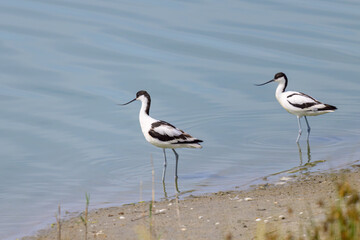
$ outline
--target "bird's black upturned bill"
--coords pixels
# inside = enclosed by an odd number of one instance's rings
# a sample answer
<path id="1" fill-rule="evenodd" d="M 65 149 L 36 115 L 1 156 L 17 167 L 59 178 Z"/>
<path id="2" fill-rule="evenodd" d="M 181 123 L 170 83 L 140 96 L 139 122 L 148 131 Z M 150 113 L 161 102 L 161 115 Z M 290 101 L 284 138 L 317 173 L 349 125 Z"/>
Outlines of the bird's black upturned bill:
<path id="1" fill-rule="evenodd" d="M 269 81 L 261 84 L 254 84 L 257 86 L 261 86 L 269 83 L 275 81 L 275 79 L 273 79 Z"/>
<path id="2" fill-rule="evenodd" d="M 128 104 L 136 100 L 136 98 L 132 100 L 127 103 L 123 104 L 117 104 L 119 105 L 123 105 L 123 106 Z"/>

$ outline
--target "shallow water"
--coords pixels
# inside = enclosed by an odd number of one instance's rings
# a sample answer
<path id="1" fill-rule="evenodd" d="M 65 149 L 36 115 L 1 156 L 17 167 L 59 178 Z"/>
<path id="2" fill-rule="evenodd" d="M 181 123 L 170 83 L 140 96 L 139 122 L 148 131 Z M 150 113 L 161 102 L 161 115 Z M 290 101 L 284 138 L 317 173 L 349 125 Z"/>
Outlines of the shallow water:
<path id="1" fill-rule="evenodd" d="M 161 178 L 163 159 L 162 151 L 144 141 L 138 122 L 139 101 L 122 108 L 116 104 L 132 100 L 138 90 L 145 89 L 152 95 L 151 116 L 167 121 L 205 141 L 202 149 L 179 149 L 179 190 L 195 194 L 245 187 L 263 177 L 304 165 L 309 159 L 317 165 L 305 171 L 325 170 L 347 165 L 359 160 L 360 126 L 359 76 L 360 50 L 360 4 L 355 1 L 334 2 L 324 1 L 301 2 L 291 1 L 230 1 L 224 2 L 186 1 L 159 1 L 151 4 L 146 1 L 85 1 L 6 0 L 0 2 L 0 108 L 2 112 L 0 122 L 0 239 L 13 239 L 29 234 L 53 221 L 59 203 L 64 211 L 80 211 L 85 205 L 85 192 L 90 194 L 91 209 L 151 199 L 151 158 L 154 162 L 156 199 L 164 198 L 164 193 Z M 305 133 L 300 142 L 301 154 L 295 142 L 298 130 L 296 118 L 280 107 L 274 96 L 276 84 L 256 88 L 253 84 L 268 81 L 279 71 L 285 72 L 289 79 L 289 89 L 305 92 L 340 109 L 334 113 L 308 118 L 312 129 L 308 154 Z M 174 195 L 174 155 L 168 150 L 168 167 L 165 192 L 170 196 Z"/>

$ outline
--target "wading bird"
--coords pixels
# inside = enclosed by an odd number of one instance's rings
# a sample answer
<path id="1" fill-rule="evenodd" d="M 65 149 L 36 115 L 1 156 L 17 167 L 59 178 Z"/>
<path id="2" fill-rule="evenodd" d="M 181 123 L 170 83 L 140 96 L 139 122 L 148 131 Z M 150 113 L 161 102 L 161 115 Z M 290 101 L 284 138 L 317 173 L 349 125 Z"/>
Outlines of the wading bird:
<path id="1" fill-rule="evenodd" d="M 145 138 L 148 142 L 155 146 L 163 149 L 164 157 L 165 158 L 162 179 L 163 183 L 165 181 L 165 177 L 167 162 L 165 150 L 166 148 L 170 148 L 174 153 L 176 158 L 175 175 L 175 181 L 178 177 L 177 173 L 179 156 L 175 150 L 175 148 L 203 148 L 199 143 L 203 141 L 193 137 L 182 130 L 179 129 L 167 122 L 160 120 L 155 119 L 149 116 L 150 104 L 151 106 L 151 100 L 150 96 L 146 91 L 142 90 L 137 92 L 136 98 L 124 104 L 119 105 L 126 105 L 136 100 L 141 101 L 142 105 L 139 114 L 139 120 L 142 131 Z"/>
<path id="2" fill-rule="evenodd" d="M 322 103 L 310 96 L 300 92 L 292 91 L 285 91 L 288 83 L 288 80 L 285 74 L 280 72 L 276 74 L 272 80 L 271 80 L 262 84 L 256 84 L 256 86 L 261 86 L 267 84 L 271 82 L 277 82 L 278 86 L 275 93 L 276 98 L 282 107 L 290 113 L 296 115 L 298 120 L 299 131 L 298 136 L 296 142 L 298 143 L 302 132 L 300 118 L 304 116 L 308 128 L 307 131 L 308 133 L 307 138 L 308 141 L 311 128 L 310 127 L 306 116 L 315 116 L 331 112 L 334 112 L 337 108 L 331 105 Z"/>

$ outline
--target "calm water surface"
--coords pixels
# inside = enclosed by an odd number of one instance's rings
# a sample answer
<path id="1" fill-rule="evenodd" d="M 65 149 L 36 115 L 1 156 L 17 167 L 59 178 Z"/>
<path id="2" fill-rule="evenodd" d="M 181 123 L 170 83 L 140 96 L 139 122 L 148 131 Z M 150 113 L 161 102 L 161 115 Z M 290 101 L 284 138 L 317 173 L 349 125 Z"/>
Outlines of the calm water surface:
<path id="1" fill-rule="evenodd" d="M 195 194 L 245 187 L 262 177 L 295 168 L 311 159 L 315 166 L 305 171 L 325 170 L 349 165 L 359 160 L 360 128 L 360 82 L 360 5 L 358 1 L 256 1 L 155 1 L 131 1 L 3 0 L 0 4 L 0 198 L 0 239 L 13 239 L 32 233 L 53 221 L 58 203 L 66 211 L 81 211 L 85 203 L 85 192 L 91 195 L 91 209 L 139 201 L 141 187 L 143 200 L 151 199 L 151 157 L 154 161 L 157 200 L 164 197 L 161 175 L 163 160 L 162 151 L 144 141 L 138 122 L 139 101 L 122 108 L 116 104 L 132 100 L 138 90 L 145 89 L 152 95 L 151 116 L 170 122 L 204 141 L 202 149 L 179 149 L 179 187 L 182 192 L 191 191 Z M 304 135 L 300 143 L 301 155 L 295 141 L 298 132 L 296 117 L 289 114 L 277 103 L 274 95 L 276 84 L 259 87 L 252 85 L 270 80 L 279 71 L 285 72 L 289 79 L 289 89 L 302 91 L 339 108 L 335 113 L 309 118 L 312 129 L 309 155 Z M 167 195 L 174 196 L 174 155 L 168 150 Z"/>

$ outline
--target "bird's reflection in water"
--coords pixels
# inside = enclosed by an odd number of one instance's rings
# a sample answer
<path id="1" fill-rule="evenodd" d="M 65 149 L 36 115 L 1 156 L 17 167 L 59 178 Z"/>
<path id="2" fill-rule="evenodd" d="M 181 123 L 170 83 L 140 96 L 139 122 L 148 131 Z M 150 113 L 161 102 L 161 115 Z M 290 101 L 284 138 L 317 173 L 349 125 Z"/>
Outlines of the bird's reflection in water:
<path id="1" fill-rule="evenodd" d="M 162 184 L 163 182 L 163 186 L 164 198 L 167 199 L 168 199 L 168 195 L 167 194 L 165 182 L 163 180 Z"/>
<path id="2" fill-rule="evenodd" d="M 308 164 L 311 160 L 311 153 L 309 141 L 307 141 L 307 162 Z M 300 164 L 300 166 L 303 165 L 303 156 L 301 147 L 299 143 L 297 143 L 298 148 L 299 152 Z"/>
<path id="3" fill-rule="evenodd" d="M 180 192 L 179 188 L 178 187 L 178 178 L 175 178 L 175 186 L 176 194 L 179 194 Z M 166 189 L 165 181 L 162 182 L 163 184 L 164 198 L 167 199 L 168 197 Z"/>
<path id="4" fill-rule="evenodd" d="M 178 179 L 176 176 L 175 181 L 175 188 L 178 194 L 179 193 L 180 193 L 178 186 Z"/>

